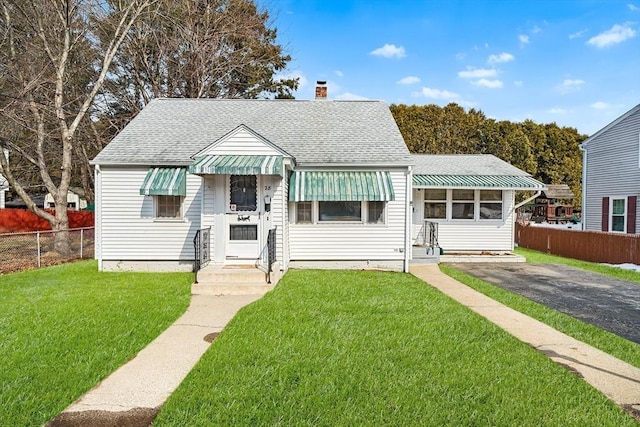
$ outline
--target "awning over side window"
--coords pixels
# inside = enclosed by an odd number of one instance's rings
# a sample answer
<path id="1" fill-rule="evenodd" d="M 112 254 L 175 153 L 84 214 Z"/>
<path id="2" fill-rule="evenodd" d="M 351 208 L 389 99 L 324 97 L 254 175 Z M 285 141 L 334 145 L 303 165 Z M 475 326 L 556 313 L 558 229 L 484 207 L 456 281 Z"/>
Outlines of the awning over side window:
<path id="1" fill-rule="evenodd" d="M 250 175 L 283 175 L 283 156 L 247 155 L 208 155 L 197 158 L 195 162 L 189 166 L 189 173 L 201 175 L 208 174 Z"/>
<path id="2" fill-rule="evenodd" d="M 413 176 L 413 186 L 418 187 L 457 188 L 473 188 L 525 190 L 542 190 L 546 188 L 546 185 L 528 176 L 484 175 L 427 175 L 417 174 Z"/>
<path id="3" fill-rule="evenodd" d="M 140 195 L 163 195 L 186 196 L 186 168 L 150 168 L 140 189 Z"/>
<path id="4" fill-rule="evenodd" d="M 289 190 L 289 201 L 392 201 L 396 199 L 390 173 L 386 171 L 296 171 L 291 176 Z"/>

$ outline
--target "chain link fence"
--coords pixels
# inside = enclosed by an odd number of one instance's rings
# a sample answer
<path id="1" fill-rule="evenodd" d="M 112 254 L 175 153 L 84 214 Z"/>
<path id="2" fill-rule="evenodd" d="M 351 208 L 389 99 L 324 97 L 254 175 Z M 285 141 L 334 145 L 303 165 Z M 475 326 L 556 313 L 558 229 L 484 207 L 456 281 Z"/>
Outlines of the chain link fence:
<path id="1" fill-rule="evenodd" d="M 95 236 L 94 227 L 82 228 L 58 231 L 46 231 L 0 234 L 0 274 L 59 264 L 80 259 L 94 258 Z M 63 254 L 56 251 L 54 245 L 56 233 L 69 233 L 69 246 L 70 250 L 68 254 Z"/>

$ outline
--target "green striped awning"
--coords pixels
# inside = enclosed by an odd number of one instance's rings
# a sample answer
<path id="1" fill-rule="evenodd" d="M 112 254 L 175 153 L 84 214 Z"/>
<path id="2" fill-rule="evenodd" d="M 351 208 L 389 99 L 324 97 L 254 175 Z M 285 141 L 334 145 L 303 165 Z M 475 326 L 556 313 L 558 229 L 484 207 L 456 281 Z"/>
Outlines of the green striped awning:
<path id="1" fill-rule="evenodd" d="M 283 160 L 282 156 L 251 155 L 208 155 L 197 158 L 195 162 L 189 166 L 189 173 L 202 175 L 207 174 L 251 175 L 283 175 Z"/>
<path id="2" fill-rule="evenodd" d="M 395 197 L 393 185 L 390 173 L 386 171 L 296 171 L 291 176 L 289 190 L 289 201 L 394 201 Z"/>
<path id="3" fill-rule="evenodd" d="M 156 167 L 149 170 L 140 189 L 140 195 L 165 195 L 186 196 L 186 168 L 162 168 Z"/>
<path id="4" fill-rule="evenodd" d="M 417 174 L 413 176 L 413 185 L 417 187 L 436 187 L 459 188 L 486 188 L 501 189 L 524 190 L 541 190 L 547 187 L 546 185 L 529 176 L 484 175 L 427 175 Z"/>

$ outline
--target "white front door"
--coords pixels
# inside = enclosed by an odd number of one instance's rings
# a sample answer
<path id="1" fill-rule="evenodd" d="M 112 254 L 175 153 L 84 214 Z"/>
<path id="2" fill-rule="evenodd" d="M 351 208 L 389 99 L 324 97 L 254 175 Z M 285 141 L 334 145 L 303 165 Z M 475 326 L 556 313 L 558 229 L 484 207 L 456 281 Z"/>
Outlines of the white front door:
<path id="1" fill-rule="evenodd" d="M 259 256 L 260 252 L 261 220 L 261 198 L 259 182 L 260 177 L 256 175 L 230 175 L 227 188 L 229 202 L 225 213 L 226 233 L 226 258 L 228 262 L 254 262 Z"/>

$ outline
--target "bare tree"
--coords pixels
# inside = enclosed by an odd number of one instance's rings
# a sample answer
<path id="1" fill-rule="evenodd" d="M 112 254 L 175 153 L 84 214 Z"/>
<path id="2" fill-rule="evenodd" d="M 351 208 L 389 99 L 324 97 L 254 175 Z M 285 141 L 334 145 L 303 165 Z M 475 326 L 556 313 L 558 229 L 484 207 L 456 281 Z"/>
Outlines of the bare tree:
<path id="1" fill-rule="evenodd" d="M 22 198 L 29 209 L 49 222 L 56 232 L 55 249 L 64 254 L 69 252 L 67 204 L 67 196 L 72 176 L 74 152 L 82 149 L 77 140 L 78 130 L 86 120 L 107 77 L 112 63 L 131 27 L 155 0 L 119 0 L 108 3 L 98 0 L 0 0 L 2 11 L 0 57 L 0 79 L 2 123 L 0 127 L 3 133 L 0 145 L 11 153 L 12 162 L 19 156 L 37 170 L 44 185 L 55 201 L 55 214 L 38 207 L 13 172 L 12 165 L 0 154 L 0 166 L 4 175 L 16 193 Z"/>

